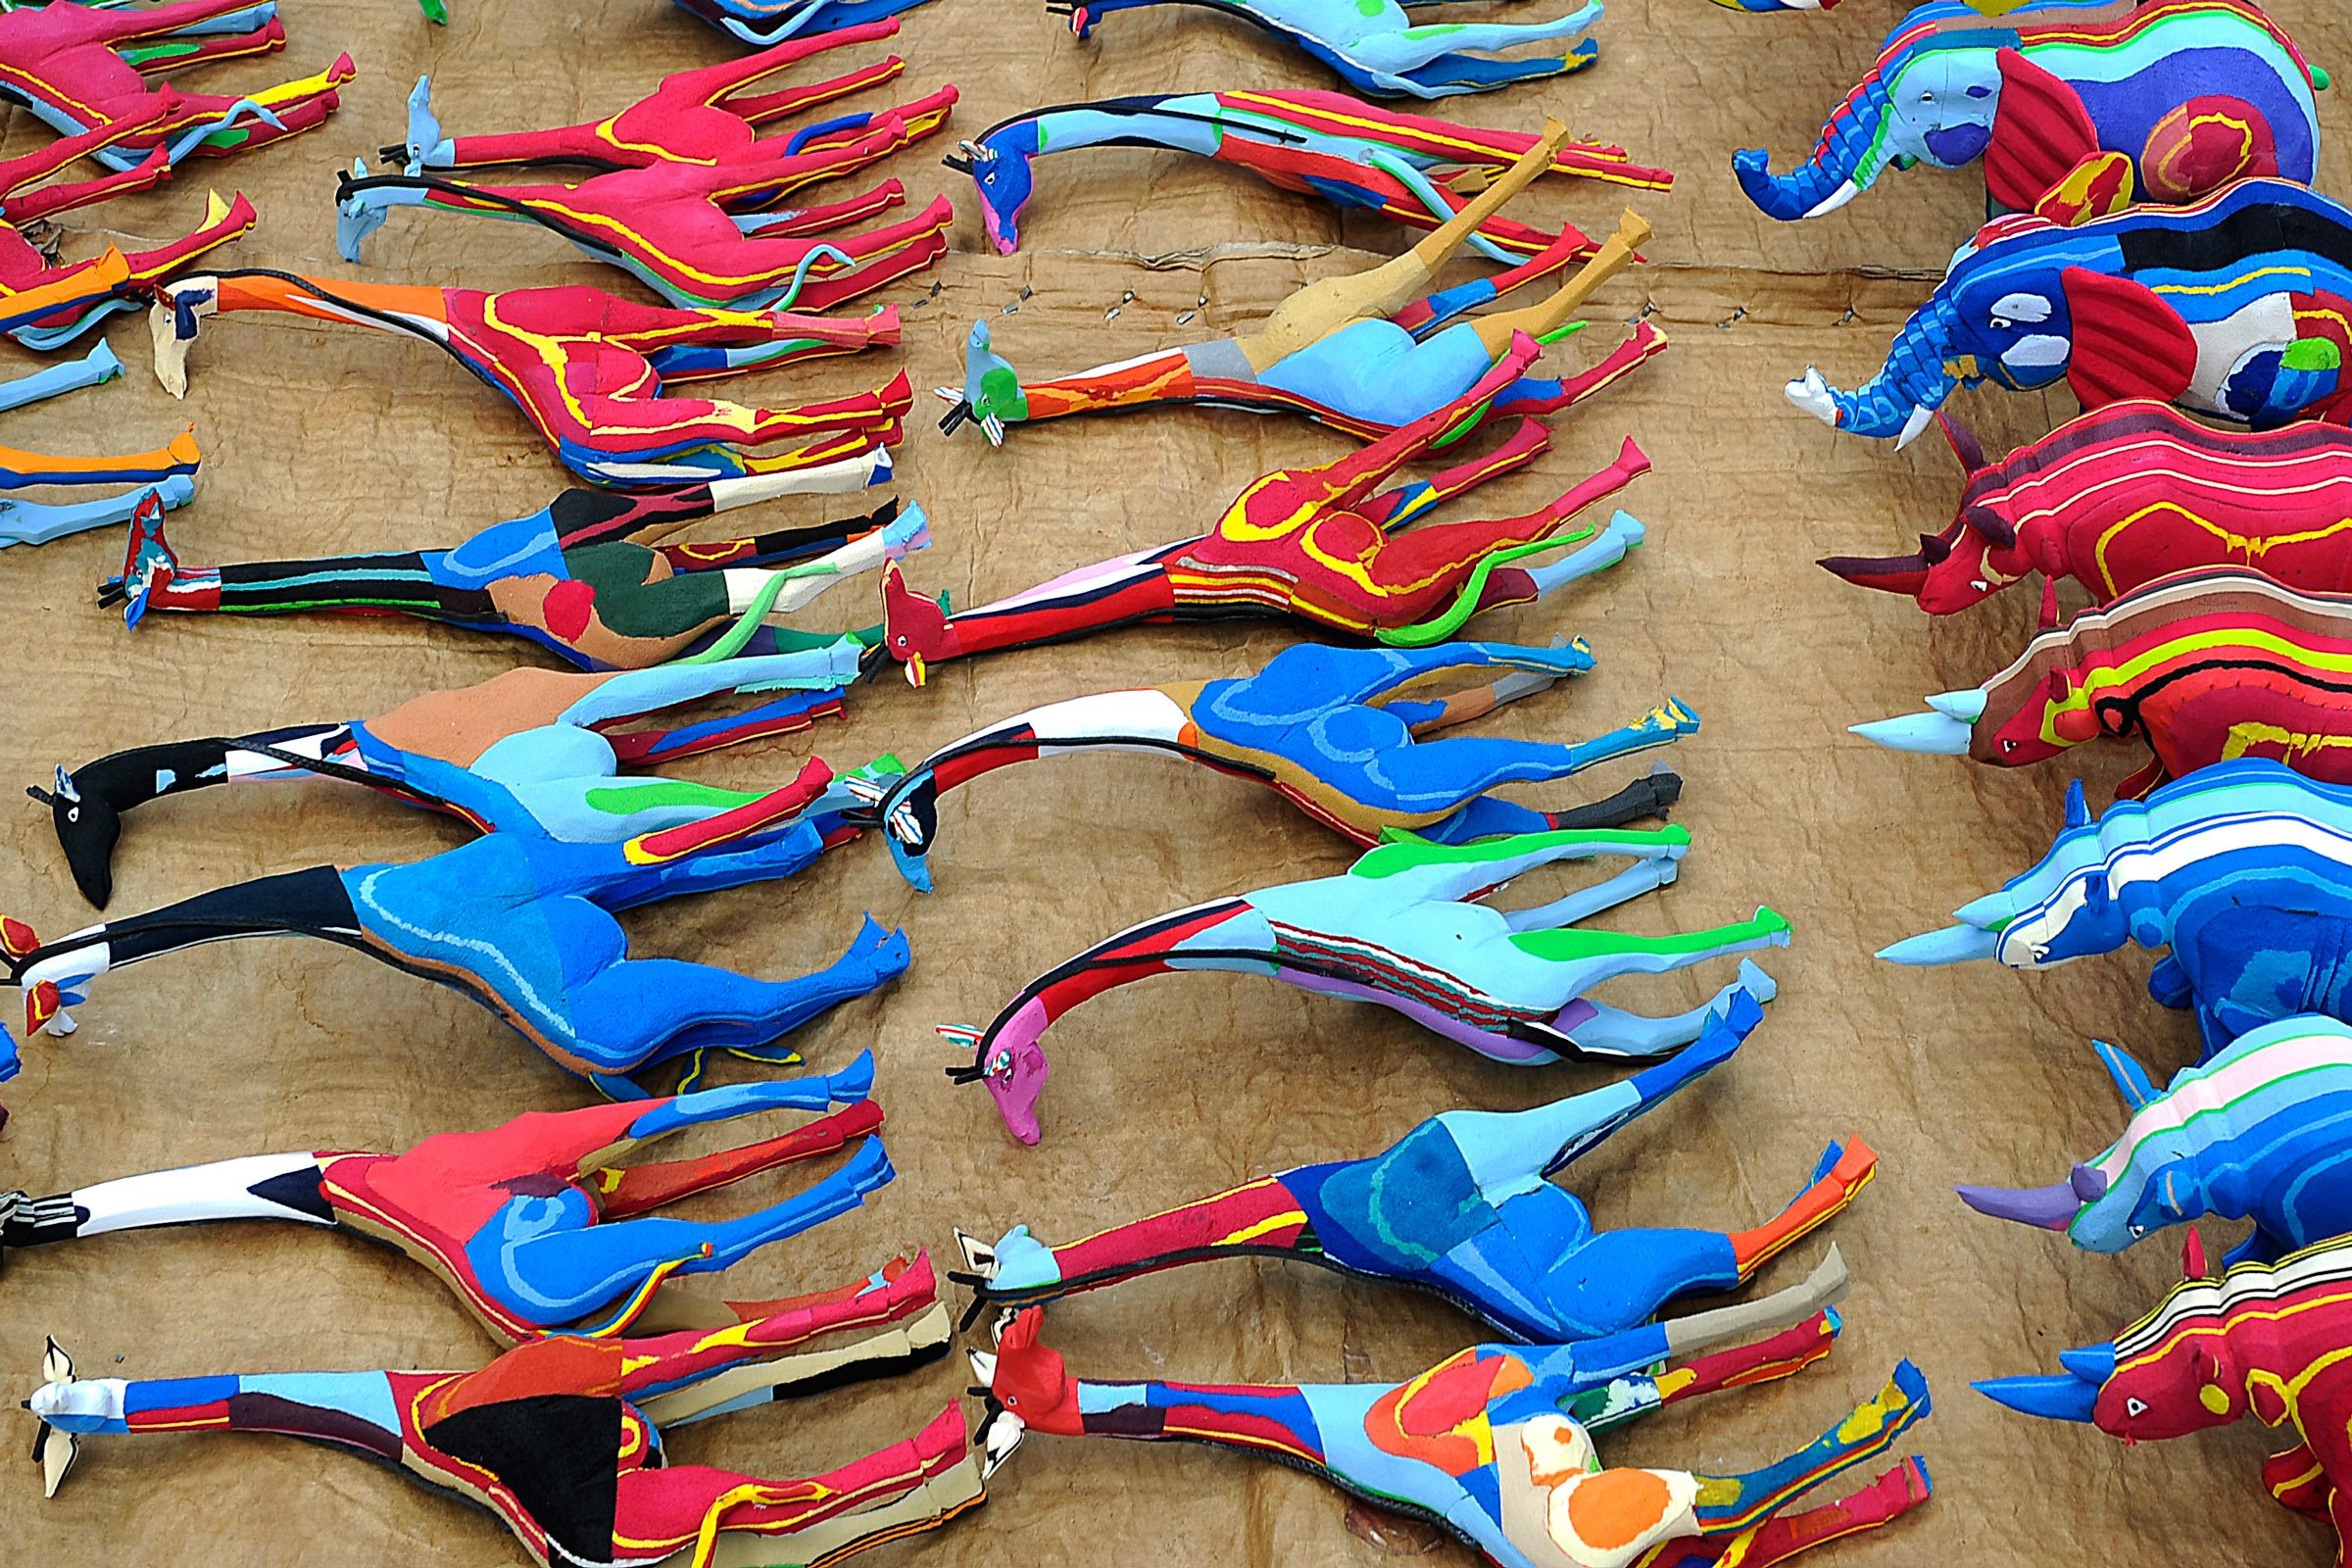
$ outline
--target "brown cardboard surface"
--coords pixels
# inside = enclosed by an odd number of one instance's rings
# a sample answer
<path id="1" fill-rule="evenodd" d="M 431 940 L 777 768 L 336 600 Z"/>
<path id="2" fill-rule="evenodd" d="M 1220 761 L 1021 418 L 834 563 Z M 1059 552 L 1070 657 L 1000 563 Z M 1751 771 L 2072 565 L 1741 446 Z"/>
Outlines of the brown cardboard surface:
<path id="1" fill-rule="evenodd" d="M 2115 1038 L 2166 1072 L 2192 1058 L 2191 1027 L 2145 1000 L 2143 955 L 2039 975 L 1894 970 L 1869 956 L 2028 864 L 2048 843 L 2067 770 L 2011 774 L 1877 751 L 1843 732 L 2004 663 L 2033 626 L 2025 590 L 1944 624 L 1818 571 L 1817 554 L 1886 550 L 1949 518 L 1957 469 L 1933 437 L 1905 453 L 1831 433 L 1783 403 L 1779 385 L 1811 361 L 1848 384 L 1866 372 L 1981 209 L 1973 174 L 1894 173 L 1840 216 L 1792 228 L 1753 214 L 1728 173 L 1736 146 L 1799 156 L 1900 11 L 1890 0 L 1851 0 L 1833 16 L 1744 16 L 1692 0 L 1611 0 L 1595 70 L 1437 112 L 1531 129 L 1545 109 L 1678 174 L 1645 268 L 1603 293 L 1589 345 L 1645 307 L 1676 340 L 1671 353 L 1560 426 L 1554 454 L 1491 497 L 1516 511 L 1597 467 L 1631 431 L 1657 466 L 1627 497 L 1650 543 L 1605 577 L 1476 627 L 1492 639 L 1591 638 L 1598 671 L 1487 721 L 1491 730 L 1577 738 L 1680 694 L 1706 727 L 1673 752 L 1695 846 L 1680 883 L 1616 914 L 1643 930 L 1700 927 L 1771 902 L 1795 923 L 1768 1021 L 1737 1061 L 1576 1168 L 1598 1222 L 1743 1225 L 1780 1206 L 1829 1138 L 1864 1138 L 1884 1155 L 1880 1180 L 1831 1230 L 1857 1276 L 1838 1355 L 1797 1380 L 1660 1416 L 1605 1446 L 1631 1461 L 1741 1469 L 1798 1446 L 1910 1354 L 1933 1380 L 1940 1412 L 1918 1432 L 1938 1495 L 1893 1532 L 1825 1549 L 1819 1563 L 2319 1564 L 2327 1535 L 2263 1498 L 2257 1429 L 2137 1450 L 1996 1410 L 1966 1380 L 2054 1367 L 2058 1348 L 2101 1338 L 2154 1300 L 2177 1263 L 2169 1242 L 2106 1259 L 1964 1212 L 1951 1183 L 2054 1181 L 2121 1120 L 2086 1042 Z M 1370 1152 L 1441 1108 L 1535 1104 L 1604 1075 L 1490 1065 L 1383 1013 L 1235 976 L 1165 977 L 1102 998 L 1057 1028 L 1044 1146 L 1014 1147 L 979 1091 L 950 1086 L 933 1021 L 983 1022 L 1025 980 L 1125 923 L 1183 904 L 1346 866 L 1348 849 L 1265 796 L 1200 772 L 1122 757 L 1030 764 L 949 797 L 931 898 L 905 889 L 878 845 L 854 846 L 792 882 L 687 901 L 630 917 L 639 946 L 781 974 L 823 962 L 869 910 L 912 935 L 912 972 L 798 1037 L 815 1065 L 876 1048 L 899 1182 L 863 1212 L 759 1254 L 723 1281 L 735 1297 L 833 1285 L 919 1244 L 947 1264 L 952 1225 L 992 1237 L 1016 1219 L 1059 1240 L 1287 1164 Z M 584 1089 L 458 997 L 315 941 L 220 945 L 108 978 L 71 1040 L 29 1042 L 0 1147 L 0 1184 L 44 1193 L 130 1172 L 282 1148 L 381 1147 L 583 1102 Z M 192 562 L 443 545 L 545 502 L 564 478 L 511 409 L 420 345 L 354 331 L 250 317 L 208 326 L 182 406 L 152 384 L 141 323 L 114 327 L 127 381 L 6 416 L 0 439 L 63 452 L 150 447 L 192 419 L 209 461 L 172 536 Z M 1295 283 L 1399 248 L 1400 236 L 1178 155 L 1102 150 L 1045 160 L 1018 257 L 988 252 L 964 181 L 918 153 L 895 163 L 915 200 L 957 193 L 956 255 L 899 298 L 916 386 L 959 380 L 962 335 L 978 315 L 1030 373 L 1057 371 L 1244 326 Z M 162 193 L 70 218 L 69 251 L 190 227 L 207 178 L 254 196 L 264 221 L 224 262 L 346 272 L 332 252 L 331 170 L 399 136 L 407 89 L 426 70 L 452 131 L 561 123 L 622 105 L 673 68 L 724 58 L 725 42 L 654 0 L 460 0 L 448 30 L 427 29 L 405 0 L 292 0 L 286 55 L 204 72 L 205 88 L 256 87 L 353 51 L 363 72 L 327 127 L 281 148 L 189 170 Z M 397 621 L 154 617 L 133 637 L 90 599 L 122 548 L 113 531 L 3 555 L 7 790 L 123 745 L 366 714 L 532 657 L 519 645 Z M 0 1384 L 30 1392 L 45 1331 L 66 1341 L 86 1376 L 476 1364 L 493 1348 L 429 1274 L 358 1240 L 248 1225 L 116 1239 L 11 1258 L 0 1276 Z M 352 1458 L 264 1438 L 94 1439 L 55 1502 L 21 1457 L 0 1471 L 0 1562 L 296 1568 L 520 1562 L 496 1522 Z M 1004 453 L 936 433 L 922 408 L 900 468 L 939 539 L 909 575 L 970 604 L 1103 556 L 1195 531 L 1262 469 L 1346 449 L 1306 423 L 1188 411 L 1023 429 Z M 1369 1564 L 1336 1491 L 1230 1452 L 1036 1438 L 1002 1476 L 991 1507 L 889 1562 Z M 1298 1266 L 1228 1262 L 1133 1283 L 1054 1309 L 1052 1338 L 1087 1374 L 1295 1381 L 1405 1377 L 1480 1336 L 1443 1304 Z M 939 0 L 906 18 L 909 91 L 956 80 L 961 135 L 1035 104 L 1178 89 L 1331 84 L 1312 64 L 1194 7 L 1117 19 L 1083 45 L 1025 0 Z M 848 722 L 680 767 L 730 786 L 781 781 L 812 748 L 843 766 L 891 749 L 907 758 L 1024 706 L 1125 684 L 1244 672 L 1297 637 L 1275 623 L 1128 632 L 859 688 Z M 428 854 L 460 830 L 342 788 L 203 795 L 135 813 L 118 863 L 119 912 L 268 870 Z M 960 1363 L 681 1432 L 673 1456 L 781 1477 L 826 1467 L 909 1431 L 968 1382 Z M 535 230 L 400 210 L 353 275 L 491 287 L 571 280 L 634 291 Z M 0 906 L 53 934 L 86 922 L 40 808 L 0 809 Z M 899 361 L 884 353 L 741 382 L 777 402 L 881 383 Z M 2352 68 L 2352 22 L 2334 0 L 2275 0 L 2274 12 L 2320 64 Z M 2064 402 L 1983 393 L 1956 405 L 2002 446 L 2048 429 Z M 1524 206 L 1606 233 L 1613 193 L 1555 180 Z M 2328 97 L 2328 188 L 2352 192 L 2342 91 Z M 813 625 L 870 618 L 871 579 L 819 601 Z M 1641 996 L 1687 1005 L 1725 977 L 1706 970 Z M 784 1189 L 773 1177 L 698 1203 L 718 1215 Z M 815 521 L 840 502 L 782 503 L 763 516 Z M 1605 794 L 1624 765 L 1542 797 Z M 2090 759 L 2094 798 L 2133 760 Z M 0 1436 L 20 1455 L 33 1423 L 12 1411 Z M 1819 1241 L 1777 1265 L 1775 1283 L 1811 1265 Z M 1 152 L 46 136 L 17 115 Z"/>

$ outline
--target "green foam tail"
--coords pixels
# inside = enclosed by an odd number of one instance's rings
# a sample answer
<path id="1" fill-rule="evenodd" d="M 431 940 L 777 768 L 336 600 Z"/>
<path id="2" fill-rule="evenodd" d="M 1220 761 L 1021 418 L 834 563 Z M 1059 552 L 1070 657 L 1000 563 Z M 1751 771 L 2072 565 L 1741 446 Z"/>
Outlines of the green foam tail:
<path id="1" fill-rule="evenodd" d="M 1599 525 L 1592 525 L 1572 534 L 1563 534 L 1494 553 L 1481 560 L 1451 606 L 1434 618 L 1394 630 L 1375 627 L 1373 636 L 1384 645 L 1406 648 L 1426 647 L 1447 640 L 1471 618 L 1486 584 L 1495 567 L 1539 554 L 1590 542 L 1598 535 Z"/>

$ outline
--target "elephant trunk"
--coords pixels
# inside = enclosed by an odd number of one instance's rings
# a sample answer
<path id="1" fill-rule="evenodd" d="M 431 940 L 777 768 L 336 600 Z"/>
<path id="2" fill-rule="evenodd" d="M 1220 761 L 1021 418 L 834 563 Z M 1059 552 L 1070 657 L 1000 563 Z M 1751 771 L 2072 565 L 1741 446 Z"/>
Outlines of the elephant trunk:
<path id="1" fill-rule="evenodd" d="M 1887 91 L 1875 70 L 1833 114 L 1809 161 L 1785 174 L 1770 173 L 1768 153 L 1759 148 L 1734 153 L 1734 171 L 1747 198 L 1768 217 L 1785 221 L 1814 218 L 1838 210 L 1872 183 L 1885 163 L 1875 153 L 1887 107 Z"/>
<path id="2" fill-rule="evenodd" d="M 1939 294 L 1915 313 L 1891 346 L 1885 366 L 1866 385 L 1850 393 L 1830 386 L 1817 370 L 1809 369 L 1804 379 L 1788 384 L 1787 395 L 1793 404 L 1840 429 L 1867 436 L 1895 439 L 1904 446 L 1924 429 L 1956 385 L 1945 365 L 1954 357 L 1960 318 L 1950 302 Z"/>

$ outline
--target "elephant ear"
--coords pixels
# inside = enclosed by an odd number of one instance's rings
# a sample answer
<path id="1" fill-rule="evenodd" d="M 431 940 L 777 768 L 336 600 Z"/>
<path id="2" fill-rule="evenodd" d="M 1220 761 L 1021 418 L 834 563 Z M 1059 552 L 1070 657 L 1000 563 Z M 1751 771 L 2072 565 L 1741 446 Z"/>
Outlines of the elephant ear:
<path id="1" fill-rule="evenodd" d="M 2197 366 L 2198 345 L 2186 322 L 2160 296 L 2143 284 L 2080 268 L 2066 268 L 2061 277 L 2072 324 L 2072 347 L 2068 365 L 2068 382 L 2086 409 L 2140 397 L 2175 403 L 2189 387 Z"/>
<path id="2" fill-rule="evenodd" d="M 1987 190 L 1996 202 L 2013 211 L 2033 211 L 2079 167 L 2101 152 L 2095 126 L 2078 92 L 2064 80 L 2029 60 L 2016 48 L 2003 48 L 1995 54 L 2001 78 L 2000 99 L 1984 160 Z"/>

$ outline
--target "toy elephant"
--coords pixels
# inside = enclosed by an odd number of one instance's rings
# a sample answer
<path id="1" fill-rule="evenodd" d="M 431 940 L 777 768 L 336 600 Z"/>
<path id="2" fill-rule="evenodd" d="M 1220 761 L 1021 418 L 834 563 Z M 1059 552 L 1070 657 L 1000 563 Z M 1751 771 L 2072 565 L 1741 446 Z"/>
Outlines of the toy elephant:
<path id="1" fill-rule="evenodd" d="M 2130 945 L 2170 950 L 2148 979 L 2150 994 L 2163 1005 L 2193 1010 L 2207 1058 L 2261 1024 L 2308 1012 L 2352 1021 L 2352 789 L 2311 781 L 2275 761 L 2242 760 L 2214 764 L 2092 819 L 2078 783 L 2069 793 L 2064 827 L 2038 864 L 1956 911 L 1957 924 L 1889 946 L 1878 956 L 1900 965 L 1930 966 L 1991 958 L 2013 968 L 2043 969 Z"/>
<path id="2" fill-rule="evenodd" d="M 2330 1524 L 2336 1532 L 2338 1564 L 2352 1551 L 2352 1365 L 2343 1352 L 2352 1340 L 2352 1244 L 2333 1240 L 2271 1263 L 2242 1263 L 2209 1279 L 2201 1242 L 2192 1231 L 2184 1249 L 2184 1277 L 2156 1309 L 2105 1344 L 2061 1352 L 2063 1374 L 1987 1379 L 1974 1387 L 2007 1407 L 2037 1417 L 2090 1424 L 2129 1445 L 2174 1439 L 2254 1418 L 2269 1427 L 2291 1426 L 2296 1442 L 2262 1462 L 2261 1484 L 2280 1505 Z M 2204 1514 L 2195 1523 L 2211 1530 L 2223 1522 Z"/>
<path id="3" fill-rule="evenodd" d="M 2352 210 L 2302 186 L 2250 178 L 2189 207 L 2133 207 L 2070 227 L 2030 214 L 1994 220 L 1958 252 L 1944 279 L 1901 329 L 1881 371 L 1856 392 L 1838 391 L 1813 368 L 1786 389 L 1792 404 L 1844 431 L 1906 442 L 1921 431 L 1954 389 L 1986 381 L 2020 391 L 2066 384 L 2086 409 L 2133 398 L 2153 398 L 2230 421 L 2265 428 L 2307 416 L 2344 422 L 2352 392 L 2343 377 L 2347 333 L 2340 320 L 2352 313 Z"/>
<path id="4" fill-rule="evenodd" d="M 1690 840 L 1687 829 L 1569 830 L 1440 846 L 1399 834 L 1362 857 L 1343 875 L 1281 885 L 1180 909 L 1130 928 L 1057 966 L 1023 989 L 984 1030 L 943 1026 L 942 1035 L 972 1047 L 973 1062 L 950 1075 L 985 1084 L 1015 1138 L 1033 1145 L 1042 1135 L 1035 1107 L 1049 1072 L 1041 1039 L 1060 1015 L 1105 990 L 1164 972 L 1200 969 L 1268 975 L 1312 992 L 1384 1005 L 1483 1055 L 1513 1064 L 1544 1064 L 1567 1058 L 1621 1060 L 1660 1056 L 1692 1043 L 1740 988 L 1770 1001 L 1774 983 L 1751 962 L 1709 1004 L 1677 1016 L 1653 1017 L 1591 1000 L 1585 993 L 1610 979 L 1671 972 L 1715 958 L 1788 945 L 1788 922 L 1767 907 L 1746 921 L 1660 938 L 1575 928 L 1576 922 L 1674 881 Z M 1636 862 L 1616 877 L 1536 907 L 1504 912 L 1477 900 L 1544 864 L 1622 856 Z"/>
<path id="5" fill-rule="evenodd" d="M 1654 772 L 1606 801 L 1567 811 L 1542 811 L 1486 792 L 1505 783 L 1559 778 L 1696 733 L 1700 719 L 1673 698 L 1628 726 L 1573 745 L 1442 733 L 1592 667 L 1591 651 L 1580 641 L 1544 650 L 1490 643 L 1450 643 L 1415 650 L 1296 644 L 1248 676 L 1091 695 L 1029 710 L 947 745 L 894 779 L 873 809 L 901 871 L 918 888 L 930 889 L 928 858 L 938 830 L 938 802 L 943 793 L 1013 763 L 1064 755 L 1136 751 L 1175 757 L 1264 785 L 1362 847 L 1376 845 L 1387 828 L 1402 828 L 1443 844 L 1563 828 L 1606 828 L 1660 812 L 1680 797 L 1680 778 Z M 1492 683 L 1440 696 L 1435 686 L 1462 671 L 1494 672 Z"/>
<path id="6" fill-rule="evenodd" d="M 524 1342 L 479 1369 L 460 1371 L 344 1371 L 142 1379 L 81 1379 L 53 1338 L 43 1361 L 43 1383 L 24 1404 L 42 1422 L 34 1452 L 54 1496 L 85 1437 L 107 1434 L 260 1433 L 295 1436 L 390 1465 L 419 1484 L 494 1513 L 541 1568 L 813 1568 L 884 1542 L 943 1526 L 985 1498 L 959 1411 L 952 1405 L 911 1438 L 820 1475 L 777 1481 L 705 1464 L 669 1462 L 663 1433 L 687 1423 L 892 1372 L 938 1353 L 940 1345 L 898 1323 L 928 1301 L 879 1279 L 851 1294 L 785 1307 L 725 1334 L 694 1329 L 637 1338 L 547 1337 Z M 845 1344 L 849 1329 L 879 1328 Z"/>
<path id="7" fill-rule="evenodd" d="M 396 1154 L 332 1151 L 252 1155 L 101 1182 L 46 1198 L 0 1192 L 0 1249 L 51 1246 L 129 1230 L 257 1218 L 336 1228 L 391 1245 L 440 1277 L 494 1336 L 511 1345 L 556 1331 L 608 1335 L 687 1328 L 722 1330 L 799 1302 L 723 1303 L 663 1289 L 669 1278 L 725 1270 L 760 1249 L 852 1210 L 896 1175 L 875 1132 L 884 1116 L 873 1099 L 870 1052 L 839 1073 L 705 1090 L 685 1095 L 523 1116 L 494 1129 L 436 1134 Z M 783 1165 L 835 1153 L 856 1144 L 851 1160 L 800 1194 L 732 1219 L 706 1223 L 651 1214 L 652 1210 Z M 822 1113 L 790 1131 L 726 1150 L 644 1165 L 620 1163 L 637 1147 L 686 1130 L 789 1108 Z M 902 1294 L 930 1296 L 929 1263 L 922 1257 L 890 1272 Z"/>
<path id="8" fill-rule="evenodd" d="M 2269 1261 L 2352 1231 L 2352 1026 L 2322 1016 L 2297 1016 L 2254 1028 L 2203 1064 L 2181 1070 L 2161 1092 L 2141 1065 L 2114 1045 L 2095 1047 L 2132 1113 L 2123 1135 L 2095 1157 L 2075 1165 L 2067 1182 L 2024 1191 L 1965 1185 L 1957 1192 L 1971 1207 L 1989 1215 L 2065 1233 L 2078 1248 L 2104 1252 L 2123 1251 L 2153 1231 L 2210 1215 L 2255 1223 L 2225 1262 Z"/>
<path id="9" fill-rule="evenodd" d="M 2161 0 L 2121 10 L 2109 0 L 2037 0 L 1994 22 L 1965 0 L 1939 0 L 1913 9 L 1892 30 L 1872 71 L 1835 110 L 1808 164 L 1775 176 L 1760 149 L 1735 154 L 1735 169 L 1744 192 L 1762 212 L 1784 220 L 1818 217 L 1845 205 L 1889 168 L 1958 169 L 1981 159 L 1992 206 L 2068 220 L 2106 215 L 2134 202 L 2175 205 L 2211 195 L 2239 178 L 2273 176 L 2309 184 L 2316 177 L 2320 131 L 2314 92 L 2328 84 L 2274 23 L 2244 0 Z"/>
<path id="10" fill-rule="evenodd" d="M 1030 1429 L 1060 1436 L 1200 1443 L 1250 1451 L 1315 1475 L 1353 1494 L 1436 1525 L 1499 1568 L 1692 1568 L 1715 1562 L 1764 1568 L 1811 1545 L 1885 1524 L 1927 1496 L 1926 1468 L 1915 1458 L 1843 1502 L 1783 1518 L 1780 1512 L 1811 1487 L 1879 1456 L 1931 1411 L 1926 1379 L 1906 1361 L 1884 1389 L 1802 1450 L 1749 1474 L 1724 1476 L 1602 1467 L 1592 1434 L 1672 1401 L 1791 1374 L 1827 1353 L 1832 1326 L 1818 1319 L 1754 1346 L 1703 1357 L 1654 1378 L 1642 1369 L 1660 1352 L 1610 1340 L 1564 1347 L 1472 1346 L 1401 1384 L 1200 1384 L 1147 1380 L 1096 1381 L 1069 1376 L 1060 1355 L 1039 1342 L 1042 1308 L 1026 1308 L 1004 1330 L 996 1352 L 973 1352 L 973 1367 L 989 1396 L 981 1438 L 989 1476 Z"/>
<path id="11" fill-rule="evenodd" d="M 2238 758 L 2271 758 L 2316 779 L 2352 785 L 2352 696 L 2339 673 L 2352 660 L 2352 595 L 2296 592 L 2258 572 L 2239 568 L 2205 568 L 2160 578 L 2035 639 L 2008 667 L 1975 687 L 1929 697 L 1929 711 L 1851 726 L 1853 732 L 1896 751 L 1966 757 L 1996 766 L 2026 766 L 2104 737 L 2142 741 L 2151 755 L 2146 764 L 2118 788 L 2129 799 L 2216 762 Z"/>
<path id="12" fill-rule="evenodd" d="M 1829 557 L 1819 564 L 1857 585 L 1909 595 L 1930 614 L 1952 614 L 2038 572 L 2043 576 L 2041 624 L 2058 624 L 2058 582 L 2070 578 L 2102 606 L 2160 577 L 2190 568 L 2229 566 L 2256 569 L 2293 590 L 2352 593 L 2352 429 L 2309 420 L 2263 432 L 2208 425 L 2161 402 L 2131 399 L 2088 412 L 1996 462 L 1986 462 L 1976 438 L 1947 415 L 1937 415 L 1967 472 L 1955 518 L 1938 534 L 1922 536 L 1919 554 L 1886 558 Z"/>

